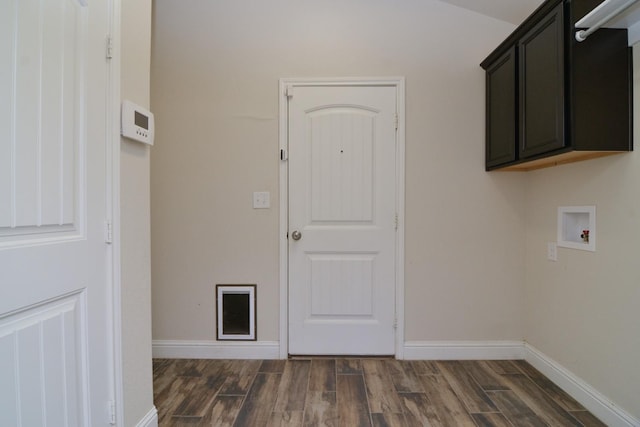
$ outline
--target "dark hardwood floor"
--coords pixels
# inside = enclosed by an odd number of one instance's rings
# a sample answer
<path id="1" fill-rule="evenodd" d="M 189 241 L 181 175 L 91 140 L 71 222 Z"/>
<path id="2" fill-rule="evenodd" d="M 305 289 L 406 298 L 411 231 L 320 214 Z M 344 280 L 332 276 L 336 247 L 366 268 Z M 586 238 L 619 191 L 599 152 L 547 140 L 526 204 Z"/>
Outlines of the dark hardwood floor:
<path id="1" fill-rule="evenodd" d="M 524 361 L 400 361 L 392 359 L 311 358 L 286 360 L 222 360 L 154 359 L 154 396 L 161 426 L 343 426 L 347 427 L 374 426 L 605 426 L 600 421 L 538 371 Z"/>

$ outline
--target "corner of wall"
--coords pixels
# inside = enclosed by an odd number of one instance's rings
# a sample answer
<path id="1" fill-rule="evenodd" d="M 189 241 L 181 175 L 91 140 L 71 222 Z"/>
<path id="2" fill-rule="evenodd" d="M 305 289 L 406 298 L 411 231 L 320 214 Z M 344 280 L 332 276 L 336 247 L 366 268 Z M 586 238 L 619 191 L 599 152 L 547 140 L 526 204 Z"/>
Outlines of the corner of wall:
<path id="1" fill-rule="evenodd" d="M 157 426 L 157 412 L 153 406 L 152 356 L 151 341 L 151 280 L 150 255 L 150 147 L 122 138 L 120 146 L 120 231 L 120 262 L 122 345 L 123 416 L 125 425 Z M 144 106 L 149 106 L 150 93 L 150 80 L 151 0 L 121 1 L 120 26 L 120 51 L 121 99 L 129 99 Z"/>

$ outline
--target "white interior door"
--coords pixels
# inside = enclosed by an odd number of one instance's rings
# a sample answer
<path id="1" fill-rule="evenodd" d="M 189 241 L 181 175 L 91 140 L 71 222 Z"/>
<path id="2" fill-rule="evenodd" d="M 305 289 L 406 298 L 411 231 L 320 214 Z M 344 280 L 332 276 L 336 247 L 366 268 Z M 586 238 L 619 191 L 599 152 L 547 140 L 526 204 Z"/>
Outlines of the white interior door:
<path id="1" fill-rule="evenodd" d="M 0 6 L 0 181 L 0 426 L 109 426 L 108 407 L 113 395 L 112 297 L 108 280 L 108 246 L 105 242 L 104 227 L 107 209 L 107 114 L 108 62 L 105 56 L 105 42 L 109 29 L 109 2 L 105 0 L 2 0 Z"/>
<path id="2" fill-rule="evenodd" d="M 390 355 L 395 354 L 395 269 L 397 212 L 396 205 L 396 87 L 388 86 L 309 85 L 290 87 L 288 92 L 289 170 L 289 354 Z"/>

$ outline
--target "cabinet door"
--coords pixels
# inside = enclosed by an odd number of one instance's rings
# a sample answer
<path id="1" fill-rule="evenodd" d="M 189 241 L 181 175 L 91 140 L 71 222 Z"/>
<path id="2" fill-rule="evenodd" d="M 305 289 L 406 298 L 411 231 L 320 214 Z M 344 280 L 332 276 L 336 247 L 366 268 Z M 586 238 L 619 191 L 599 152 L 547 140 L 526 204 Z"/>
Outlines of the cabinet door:
<path id="1" fill-rule="evenodd" d="M 520 158 L 526 158 L 561 148 L 565 145 L 564 132 L 564 66 L 563 5 L 562 3 L 531 29 L 518 43 L 519 63 L 519 95 L 520 117 L 519 128 Z"/>
<path id="2" fill-rule="evenodd" d="M 487 68 L 486 73 L 486 169 L 510 162 L 516 159 L 516 93 L 516 68 L 515 47 L 507 52 Z"/>

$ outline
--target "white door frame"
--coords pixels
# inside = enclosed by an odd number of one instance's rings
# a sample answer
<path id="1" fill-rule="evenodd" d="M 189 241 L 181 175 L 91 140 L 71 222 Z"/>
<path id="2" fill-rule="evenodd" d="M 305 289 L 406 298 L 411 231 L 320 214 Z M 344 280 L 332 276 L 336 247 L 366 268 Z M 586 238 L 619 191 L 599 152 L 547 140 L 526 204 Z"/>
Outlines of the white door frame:
<path id="1" fill-rule="evenodd" d="M 288 242 L 287 238 L 288 226 L 288 165 L 287 161 L 288 145 L 288 103 L 286 91 L 288 87 L 305 86 L 387 86 L 396 87 L 397 98 L 398 127 L 396 137 L 396 211 L 398 215 L 398 226 L 396 235 L 395 286 L 396 329 L 395 338 L 395 358 L 404 359 L 404 260 L 405 150 L 405 77 L 359 78 L 283 78 L 279 80 L 279 147 L 281 151 L 281 157 L 279 169 L 279 193 L 280 223 L 279 228 L 280 294 L 279 354 L 281 359 L 288 358 L 288 272 L 289 268 L 288 257 Z"/>
<path id="2" fill-rule="evenodd" d="M 124 393 L 123 370 L 122 324 L 121 279 L 121 252 L 120 173 L 121 137 L 120 135 L 121 91 L 121 9 L 122 0 L 110 0 L 111 11 L 110 36 L 113 47 L 112 57 L 109 61 L 108 92 L 108 108 L 106 144 L 107 178 L 107 221 L 111 224 L 112 238 L 107 269 L 109 276 L 107 280 L 112 296 L 111 307 L 112 319 L 111 317 L 113 362 L 112 370 L 113 382 L 114 417 L 116 426 L 124 426 Z"/>

